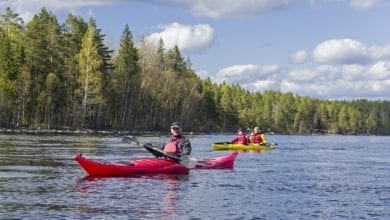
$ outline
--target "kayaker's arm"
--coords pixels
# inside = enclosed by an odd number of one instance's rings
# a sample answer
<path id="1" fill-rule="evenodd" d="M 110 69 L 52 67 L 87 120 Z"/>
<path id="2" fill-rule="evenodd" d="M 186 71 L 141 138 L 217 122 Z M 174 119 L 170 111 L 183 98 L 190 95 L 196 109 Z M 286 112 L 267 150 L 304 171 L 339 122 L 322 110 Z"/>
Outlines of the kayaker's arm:
<path id="1" fill-rule="evenodd" d="M 229 142 L 227 142 L 233 144 L 238 143 L 238 137 L 236 137 Z"/>
<path id="2" fill-rule="evenodd" d="M 183 139 L 182 148 L 182 155 L 190 155 L 192 150 L 191 144 L 187 138 L 186 137 L 184 141 Z"/>

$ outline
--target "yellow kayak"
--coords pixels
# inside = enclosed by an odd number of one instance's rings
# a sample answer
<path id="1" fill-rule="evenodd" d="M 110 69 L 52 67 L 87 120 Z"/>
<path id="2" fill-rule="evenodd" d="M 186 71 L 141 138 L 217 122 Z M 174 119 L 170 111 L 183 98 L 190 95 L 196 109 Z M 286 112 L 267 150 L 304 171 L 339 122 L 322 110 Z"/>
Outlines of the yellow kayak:
<path id="1" fill-rule="evenodd" d="M 278 145 L 275 143 L 257 144 L 250 144 L 246 145 L 240 144 L 232 144 L 228 142 L 217 142 L 212 144 L 213 150 L 245 150 L 243 151 L 250 150 L 268 150 L 273 149 Z"/>

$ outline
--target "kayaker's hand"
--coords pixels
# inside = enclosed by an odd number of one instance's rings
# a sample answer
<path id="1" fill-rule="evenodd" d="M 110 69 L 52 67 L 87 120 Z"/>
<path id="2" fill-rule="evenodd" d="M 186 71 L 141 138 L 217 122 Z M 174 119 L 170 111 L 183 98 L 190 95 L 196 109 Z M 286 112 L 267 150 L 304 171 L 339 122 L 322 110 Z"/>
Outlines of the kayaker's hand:
<path id="1" fill-rule="evenodd" d="M 166 154 L 166 155 L 171 157 L 174 158 L 180 159 L 180 158 L 176 153 L 168 152 L 164 154 Z"/>
<path id="2" fill-rule="evenodd" d="M 168 152 L 166 152 L 166 155 L 170 156 L 177 157 L 176 153 Z"/>

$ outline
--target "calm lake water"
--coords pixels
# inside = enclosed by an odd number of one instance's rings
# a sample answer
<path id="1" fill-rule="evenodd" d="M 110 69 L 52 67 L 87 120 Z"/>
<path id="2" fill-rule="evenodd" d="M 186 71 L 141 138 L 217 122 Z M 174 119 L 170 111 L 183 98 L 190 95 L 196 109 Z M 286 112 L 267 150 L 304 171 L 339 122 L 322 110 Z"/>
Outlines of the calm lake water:
<path id="1" fill-rule="evenodd" d="M 265 152 L 243 152 L 238 155 L 234 170 L 194 170 L 188 175 L 148 175 L 133 177 L 107 178 L 85 178 L 85 173 L 74 160 L 76 153 L 83 153 L 86 157 L 102 161 L 123 161 L 132 158 L 149 156 L 148 152 L 136 146 L 121 143 L 121 137 L 96 135 L 50 135 L 0 134 L 0 219 L 9 218 L 44 219 L 54 218 L 81 219 L 89 218 L 108 219 L 305 219 L 390 219 L 390 137 L 360 136 L 295 136 L 269 135 L 269 141 L 279 143 L 278 148 Z M 227 151 L 212 151 L 211 143 L 230 139 L 234 135 L 200 135 L 189 137 L 193 147 L 193 155 L 201 159 L 219 156 L 228 153 Z M 166 137 L 139 137 L 140 142 L 160 143 Z"/>

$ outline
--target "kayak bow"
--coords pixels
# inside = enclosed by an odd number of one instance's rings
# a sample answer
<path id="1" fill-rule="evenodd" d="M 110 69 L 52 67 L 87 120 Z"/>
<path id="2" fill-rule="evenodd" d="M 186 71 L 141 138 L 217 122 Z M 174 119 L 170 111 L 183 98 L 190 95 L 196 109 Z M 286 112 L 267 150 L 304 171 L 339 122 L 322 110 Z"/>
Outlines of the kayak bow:
<path id="1" fill-rule="evenodd" d="M 238 153 L 237 151 L 231 153 L 220 157 L 209 159 L 198 161 L 198 163 L 195 168 L 196 169 L 233 169 L 234 167 L 235 158 L 237 157 Z"/>

